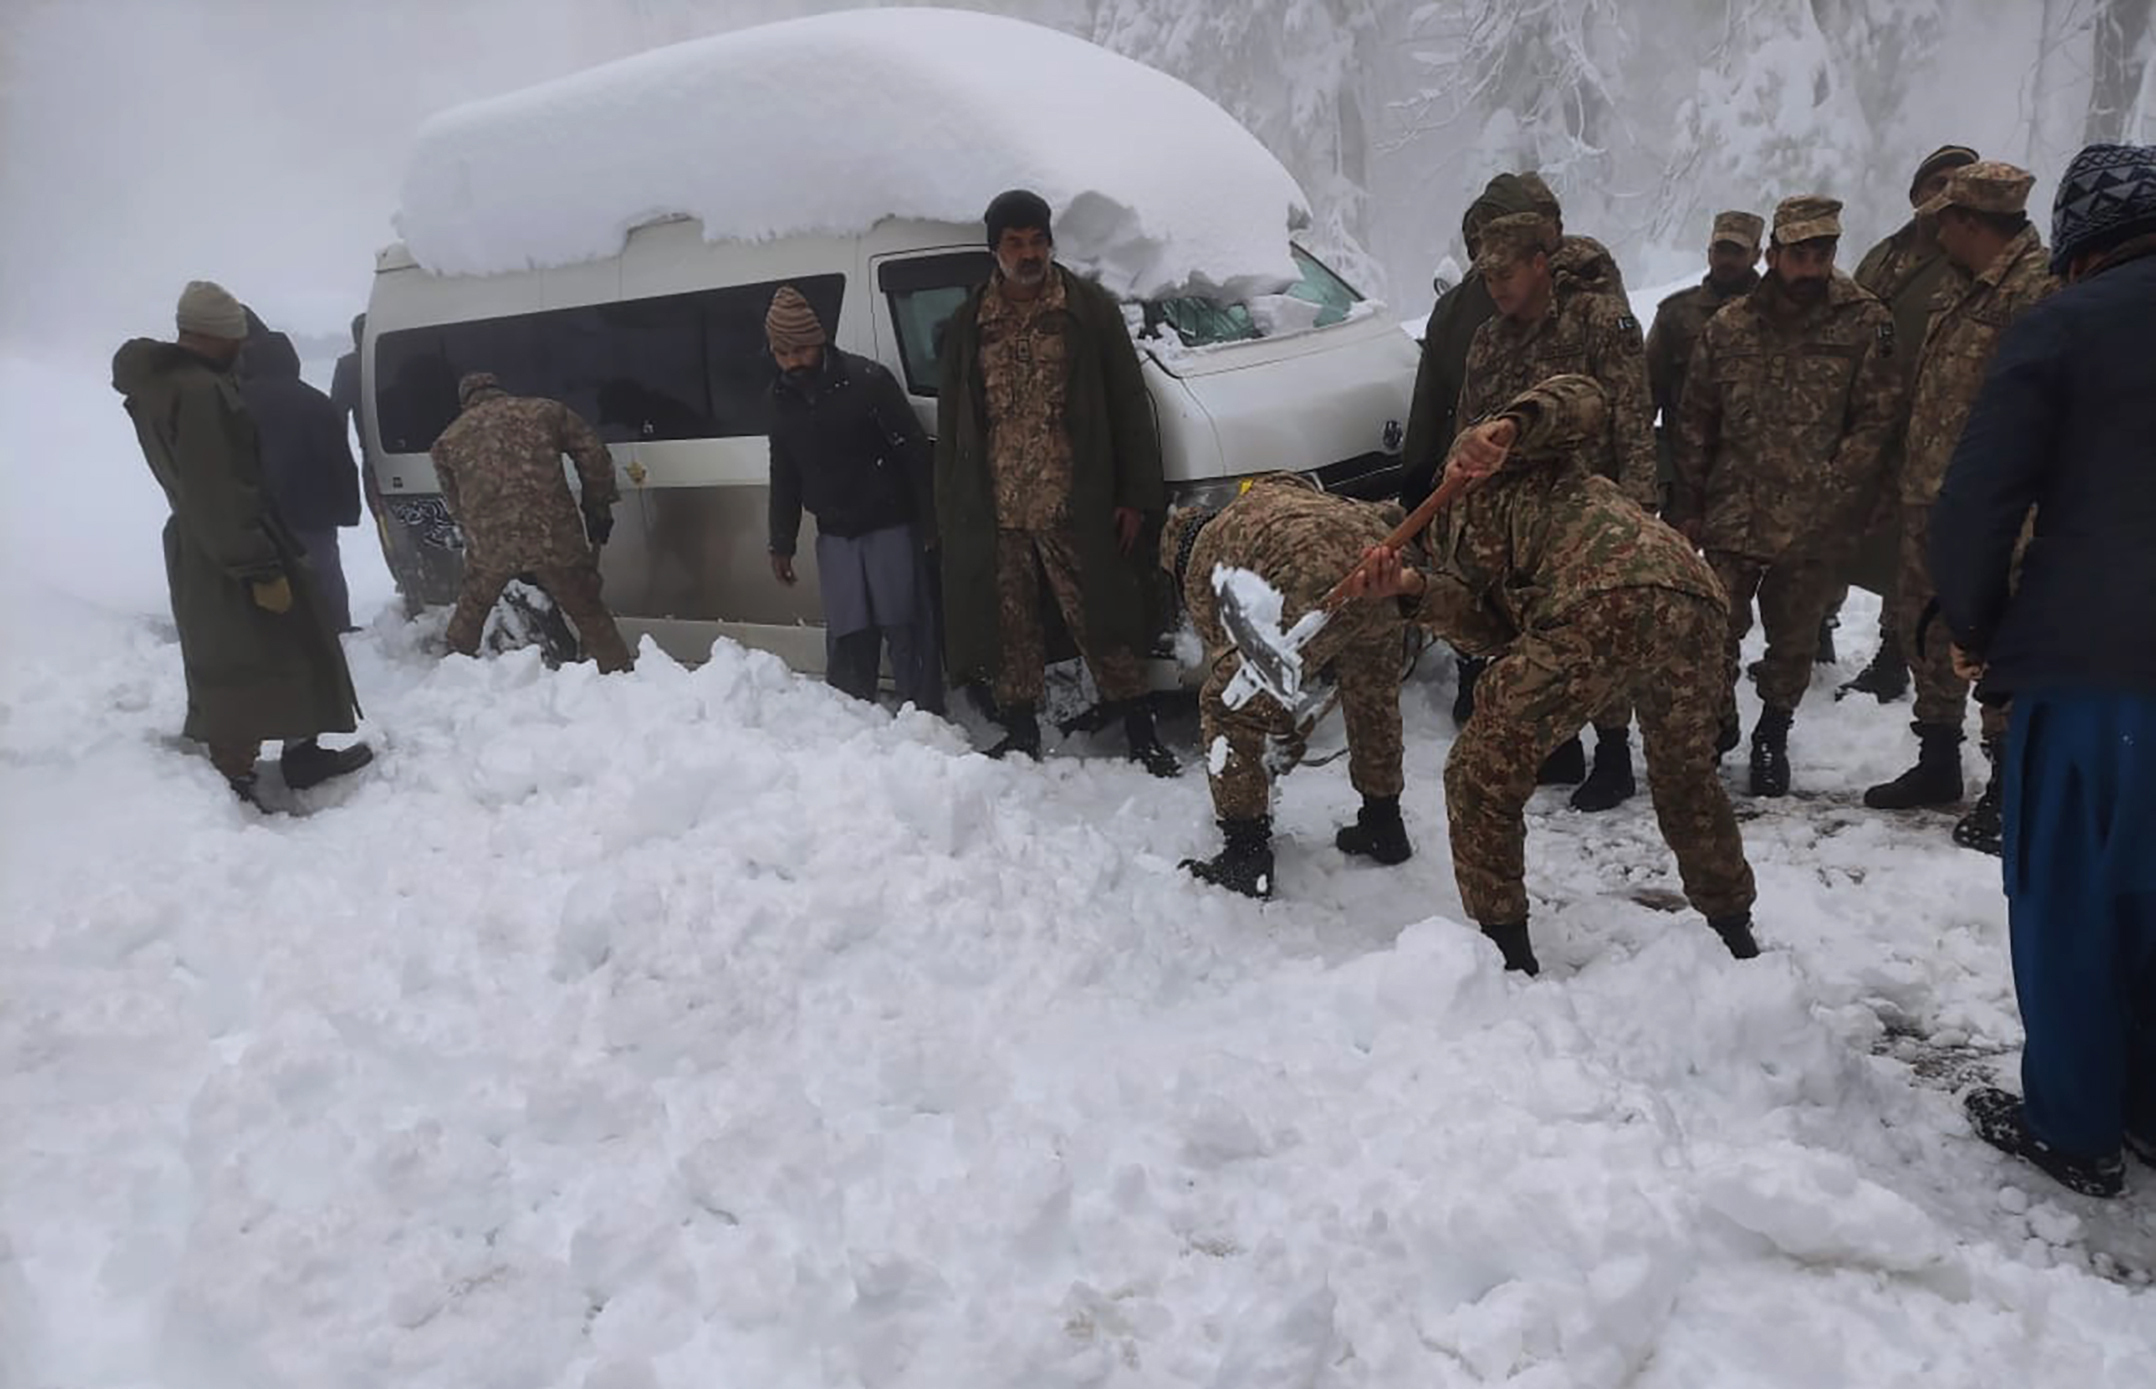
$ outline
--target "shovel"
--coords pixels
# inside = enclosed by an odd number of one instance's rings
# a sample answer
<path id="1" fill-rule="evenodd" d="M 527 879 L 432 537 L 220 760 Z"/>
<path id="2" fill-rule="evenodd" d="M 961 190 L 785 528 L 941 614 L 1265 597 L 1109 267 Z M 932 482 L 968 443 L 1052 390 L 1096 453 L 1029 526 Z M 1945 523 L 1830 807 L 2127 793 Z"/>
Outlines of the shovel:
<path id="1" fill-rule="evenodd" d="M 1238 708 L 1259 692 L 1269 695 L 1286 710 L 1297 710 L 1302 700 L 1304 673 L 1303 651 L 1346 599 L 1346 588 L 1362 568 L 1360 562 L 1291 627 L 1283 631 L 1279 625 L 1285 601 L 1281 593 L 1253 571 L 1219 565 L 1213 576 L 1220 623 L 1242 658 L 1239 670 L 1222 695 L 1227 707 Z M 1381 542 L 1386 549 L 1399 549 L 1428 526 L 1437 514 L 1481 478 L 1449 470 L 1438 488 Z"/>

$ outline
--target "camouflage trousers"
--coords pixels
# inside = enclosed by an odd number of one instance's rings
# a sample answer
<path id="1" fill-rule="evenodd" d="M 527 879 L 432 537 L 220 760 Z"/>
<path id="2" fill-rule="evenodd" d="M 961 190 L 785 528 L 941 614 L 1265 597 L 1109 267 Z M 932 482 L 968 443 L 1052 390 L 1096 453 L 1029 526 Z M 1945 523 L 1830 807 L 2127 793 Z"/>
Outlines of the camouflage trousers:
<path id="1" fill-rule="evenodd" d="M 1895 618 L 1904 656 L 1910 667 L 1915 694 L 1913 717 L 1919 724 L 1963 725 L 1970 685 L 1953 671 L 1951 652 L 1952 638 L 1943 622 L 1935 618 L 1924 633 L 1920 650 L 1917 630 L 1924 610 L 1936 597 L 1928 566 L 1928 504 L 1903 504 Z M 2007 706 L 1982 705 L 1982 730 L 1985 737 L 2004 737 L 2008 716 Z"/>
<path id="2" fill-rule="evenodd" d="M 1455 876 L 1466 913 L 1482 926 L 1526 921 L 1524 810 L 1544 759 L 1596 710 L 1627 694 L 1639 714 L 1651 798 L 1662 834 L 1674 855 L 1688 900 L 1710 919 L 1748 910 L 1757 894 L 1736 820 L 1717 771 L 1715 744 L 1723 697 L 1714 677 L 1726 625 L 1720 608 L 1708 599 L 1657 588 L 1627 588 L 1596 595 L 1571 611 L 1560 625 L 1527 632 L 1482 674 L 1474 713 L 1447 758 L 1444 779 Z"/>
<path id="3" fill-rule="evenodd" d="M 1089 637 L 1076 545 L 1066 530 L 1030 531 L 998 530 L 996 568 L 999 603 L 998 631 L 1001 654 L 992 692 L 999 708 L 1037 707 L 1044 691 L 1045 644 L 1040 612 L 1040 585 L 1044 578 L 1091 674 L 1101 701 L 1110 703 L 1142 698 L 1149 690 L 1144 670 L 1135 653 L 1122 647 L 1099 648 Z"/>
<path id="4" fill-rule="evenodd" d="M 1364 796 L 1397 797 L 1403 788 L 1402 720 L 1399 697 L 1405 627 L 1396 603 L 1353 603 L 1334 616 L 1304 651 L 1305 669 L 1318 671 L 1335 684 L 1346 729 L 1351 785 Z M 1293 767 L 1304 756 L 1307 731 L 1272 697 L 1258 694 L 1238 709 L 1228 708 L 1221 695 L 1240 667 L 1240 657 L 1231 645 L 1210 650 L 1208 674 L 1200 696 L 1201 728 L 1215 813 L 1221 820 L 1258 818 L 1269 814 L 1271 772 Z"/>
<path id="5" fill-rule="evenodd" d="M 1724 551 L 1707 551 L 1705 559 L 1724 588 L 1729 603 L 1721 694 L 1732 712 L 1740 670 L 1740 647 L 1752 624 L 1752 606 L 1756 595 L 1768 645 L 1757 685 L 1763 702 L 1770 707 L 1794 712 L 1810 683 L 1821 623 L 1841 586 L 1833 556 L 1820 553 L 1787 556 L 1771 563 Z"/>
<path id="6" fill-rule="evenodd" d="M 466 655 L 477 655 L 487 619 L 508 582 L 526 576 L 544 590 L 573 625 L 585 647 L 603 672 L 627 671 L 633 667 L 633 658 L 601 595 L 601 579 L 595 558 L 579 564 L 510 570 L 468 562 L 455 608 L 444 635 L 449 650 Z"/>

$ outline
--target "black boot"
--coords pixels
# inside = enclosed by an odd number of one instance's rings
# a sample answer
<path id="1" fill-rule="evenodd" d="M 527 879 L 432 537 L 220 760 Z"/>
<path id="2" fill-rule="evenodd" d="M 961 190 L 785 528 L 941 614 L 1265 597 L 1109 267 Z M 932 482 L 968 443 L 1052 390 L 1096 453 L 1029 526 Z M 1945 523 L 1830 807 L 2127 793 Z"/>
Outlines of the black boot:
<path id="1" fill-rule="evenodd" d="M 285 745 L 280 755 L 280 769 L 287 786 L 294 790 L 305 790 L 328 780 L 351 773 L 369 764 L 373 755 L 369 746 L 362 742 L 331 751 L 323 748 L 312 738 Z"/>
<path id="2" fill-rule="evenodd" d="M 1834 634 L 1839 622 L 1838 614 L 1830 612 L 1822 618 L 1818 632 L 1817 644 L 1815 652 L 1815 663 L 1829 665 L 1836 663 L 1837 654 Z"/>
<path id="3" fill-rule="evenodd" d="M 1003 709 L 1000 721 L 1004 730 L 1004 737 L 988 749 L 986 755 L 994 759 L 1005 759 L 1015 754 L 1038 761 L 1041 755 L 1041 733 L 1036 712 L 1030 705 Z"/>
<path id="4" fill-rule="evenodd" d="M 1709 918 L 1708 924 L 1720 938 L 1735 959 L 1744 960 L 1755 958 L 1760 952 L 1753 934 L 1750 912 L 1746 911 L 1726 917 Z"/>
<path id="5" fill-rule="evenodd" d="M 1404 862 L 1413 854 L 1401 816 L 1398 796 L 1378 797 L 1365 795 L 1356 822 L 1340 829 L 1336 835 L 1336 847 L 1345 854 L 1368 858 L 1380 864 L 1391 866 Z"/>
<path id="6" fill-rule="evenodd" d="M 2108 1198 L 2121 1195 L 2124 1185 L 2124 1161 L 2120 1151 L 2092 1157 L 2068 1154 L 2053 1147 L 2029 1130 L 2024 1100 L 1997 1088 L 1981 1088 L 1969 1094 L 1963 1105 L 1976 1134 L 1989 1145 L 2030 1162 L 2062 1184 L 2083 1195 Z"/>
<path id="7" fill-rule="evenodd" d="M 1986 784 L 1978 801 L 1954 827 L 1953 840 L 1957 845 L 1997 857 L 2003 854 L 2003 830 L 1999 762 L 2002 749 L 1998 738 L 1985 738 L 1982 745 L 1989 767 Z"/>
<path id="8" fill-rule="evenodd" d="M 1963 789 L 1960 759 L 1962 728 L 1953 724 L 1916 723 L 1912 725 L 1921 745 L 1916 765 L 1895 779 L 1869 788 L 1864 795 L 1864 802 L 1869 808 L 1899 810 L 1959 803 Z"/>
<path id="9" fill-rule="evenodd" d="M 1475 704 L 1475 686 L 1488 662 L 1480 658 L 1462 655 L 1457 659 L 1457 687 L 1452 712 L 1456 727 L 1464 727 L 1472 716 Z"/>
<path id="10" fill-rule="evenodd" d="M 1580 739 L 1576 735 L 1557 748 L 1547 757 L 1538 772 L 1537 785 L 1575 785 L 1583 781 L 1586 775 L 1586 763 L 1584 749 Z"/>
<path id="11" fill-rule="evenodd" d="M 242 777 L 228 778 L 228 784 L 238 800 L 257 811 L 264 810 L 258 796 L 258 780 L 255 774 L 250 773 Z"/>
<path id="12" fill-rule="evenodd" d="M 1753 732 L 1750 761 L 1750 793 L 1755 796 L 1773 798 L 1787 795 L 1790 788 L 1790 769 L 1787 757 L 1787 737 L 1793 718 L 1791 711 L 1770 707 L 1763 709 L 1760 719 Z"/>
<path id="13" fill-rule="evenodd" d="M 1836 698 L 1839 699 L 1852 692 L 1871 694 L 1882 704 L 1899 699 L 1909 688 L 1910 676 L 1897 640 L 1890 633 L 1883 637 L 1874 658 L 1864 670 L 1838 688 Z"/>
<path id="14" fill-rule="evenodd" d="M 1138 763 L 1153 776 L 1166 779 L 1176 777 L 1181 770 L 1179 760 L 1158 739 L 1154 718 L 1149 704 L 1143 698 L 1129 702 L 1123 713 L 1125 731 L 1131 760 Z"/>
<path id="15" fill-rule="evenodd" d="M 1610 810 L 1636 794 L 1637 787 L 1632 765 L 1628 730 L 1597 730 L 1597 746 L 1592 770 L 1570 798 L 1570 804 L 1576 810 L 1593 813 Z"/>
<path id="16" fill-rule="evenodd" d="M 1224 838 L 1224 848 L 1213 859 L 1185 859 L 1180 866 L 1200 880 L 1260 900 L 1269 899 L 1272 893 L 1274 862 L 1270 844 L 1271 824 L 1268 816 L 1252 819 L 1225 819 L 1218 822 Z"/>
<path id="17" fill-rule="evenodd" d="M 1526 922 L 1481 926 L 1482 933 L 1500 949 L 1506 971 L 1516 971 L 1532 976 L 1539 974 L 1539 964 L 1532 950 Z"/>

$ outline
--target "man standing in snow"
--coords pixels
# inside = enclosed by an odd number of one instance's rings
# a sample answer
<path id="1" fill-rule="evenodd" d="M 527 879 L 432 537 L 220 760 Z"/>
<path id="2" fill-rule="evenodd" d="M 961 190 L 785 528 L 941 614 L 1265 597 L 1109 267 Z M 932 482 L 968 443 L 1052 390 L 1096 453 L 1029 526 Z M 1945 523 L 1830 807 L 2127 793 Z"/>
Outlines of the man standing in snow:
<path id="1" fill-rule="evenodd" d="M 2068 285 L 2024 311 L 2000 338 L 1929 517 L 1929 573 L 1964 668 L 1980 673 L 1980 693 L 2012 696 L 2012 727 L 2003 762 L 2004 868 L 2015 988 L 2027 1035 L 2021 1070 L 2025 1100 L 1996 1089 L 1976 1090 L 1966 1103 L 1978 1135 L 2087 1195 L 2114 1196 L 2123 1188 L 2122 1144 L 2156 1167 L 2156 853 L 2156 542 L 2156 354 L 2149 351 L 2149 308 L 2156 303 L 2156 146 L 2093 145 L 2074 158 L 2056 191 L 2051 267 Z M 2036 520 L 2017 585 L 2009 577 L 2030 508 Z"/>
<path id="2" fill-rule="evenodd" d="M 1647 370 L 1654 404 L 1662 419 L 1658 439 L 1659 482 L 1664 493 L 1664 517 L 1674 523 L 1683 518 L 1674 512 L 1674 469 L 1668 462 L 1673 449 L 1670 440 L 1693 346 L 1708 321 L 1727 303 L 1749 293 L 1760 280 L 1756 269 L 1766 222 L 1754 213 L 1734 210 L 1716 214 L 1711 229 L 1707 273 L 1699 285 L 1671 294 L 1661 301 L 1646 339 Z"/>
<path id="3" fill-rule="evenodd" d="M 176 343 L 135 338 L 113 358 L 113 385 L 124 397 L 146 460 L 173 511 L 163 531 L 166 567 L 188 691 L 185 735 L 207 745 L 211 761 L 241 799 L 256 805 L 256 763 L 264 739 L 283 740 L 280 768 L 287 785 L 300 790 L 365 766 L 372 754 L 363 742 L 333 751 L 319 746 L 318 734 L 354 730 L 358 704 L 341 648 L 327 618 L 301 545 L 269 502 L 256 430 L 231 372 L 249 331 L 244 309 L 226 290 L 208 281 L 189 283 L 178 302 Z"/>
<path id="4" fill-rule="evenodd" d="M 1299 473 L 1263 475 L 1218 513 L 1192 508 L 1171 514 L 1160 541 L 1160 560 L 1181 595 L 1206 649 L 1206 675 L 1199 706 L 1214 806 L 1225 847 L 1212 859 L 1184 861 L 1183 867 L 1205 881 L 1260 899 L 1270 897 L 1273 883 L 1270 806 L 1271 771 L 1300 761 L 1309 728 L 1264 692 L 1233 708 L 1224 696 L 1242 661 L 1221 623 L 1211 575 L 1219 564 L 1252 571 L 1282 593 L 1284 628 L 1301 618 L 1402 518 L 1397 510 L 1328 495 Z M 1336 687 L 1345 722 L 1351 783 L 1363 798 L 1357 822 L 1338 831 L 1335 843 L 1342 852 L 1393 866 L 1412 854 L 1401 817 L 1402 739 L 1399 694 L 1405 626 L 1395 604 L 1355 604 L 1335 614 L 1302 653 L 1305 666 Z"/>
<path id="5" fill-rule="evenodd" d="M 1122 712 L 1131 757 L 1157 776 L 1175 776 L 1177 760 L 1157 739 L 1141 653 L 1150 642 L 1151 616 L 1134 555 L 1146 526 L 1165 510 L 1160 444 L 1142 371 L 1119 305 L 1110 294 L 1054 262 L 1049 206 L 1035 193 L 1013 189 L 992 201 L 983 219 L 996 267 L 991 279 L 962 303 L 949 320 L 942 356 L 935 471 L 935 504 L 943 566 L 948 661 L 954 677 L 989 676 L 1005 734 L 988 755 L 1039 757 L 1045 654 L 1039 591 L 1044 578 L 1107 706 Z"/>
<path id="6" fill-rule="evenodd" d="M 1956 672 L 1944 639 L 1923 640 L 1918 628 L 1934 597 L 1927 557 L 1929 514 L 1991 359 L 2008 324 L 2059 287 L 2039 235 L 2024 211 L 2034 175 L 2009 164 L 1986 161 L 1957 167 L 1941 192 L 1918 210 L 1934 222 L 1947 258 L 1960 272 L 1940 295 L 1920 351 L 1899 476 L 1899 499 L 1902 521 L 1897 624 L 1916 682 L 1914 729 L 1920 742 L 1919 763 L 1900 777 L 1867 790 L 1864 802 L 1875 808 L 1896 809 L 1955 804 L 1962 796 L 1961 751 L 1968 682 Z M 1997 771 L 2006 722 L 2004 711 L 1988 703 L 1983 707 L 1983 748 L 1992 771 L 1978 805 L 1955 827 L 1957 843 L 1998 853 L 1999 791 Z"/>
<path id="7" fill-rule="evenodd" d="M 1935 301 L 1948 287 L 1955 271 L 1937 240 L 1935 219 L 1921 210 L 1940 193 L 1955 170 L 1978 161 L 1978 152 L 1966 146 L 1946 145 L 1926 156 L 1913 173 L 1908 195 L 1913 214 L 1909 221 L 1866 253 L 1853 273 L 1854 282 L 1884 302 L 1892 314 L 1901 351 L 1905 400 L 1914 389 L 1919 356 Z M 1841 687 L 1841 692 L 1869 693 L 1885 704 L 1899 698 L 1909 687 L 1908 651 L 1904 648 L 1898 615 L 1903 605 L 1896 591 L 1883 592 L 1877 652 L 1868 667 Z M 1888 518 L 1873 525 L 1860 543 L 1854 566 L 1899 570 L 1872 559 L 1873 554 L 1898 553 L 1902 521 L 1895 491 L 1904 442 L 1905 417 L 1888 440 L 1880 497 L 1873 515 Z"/>
<path id="8" fill-rule="evenodd" d="M 1786 199 L 1776 208 L 1766 276 L 1750 295 L 1725 307 L 1704 327 L 1691 359 L 1679 412 L 1675 462 L 1689 537 L 1701 544 L 1728 597 L 1726 704 L 1719 747 L 1733 748 L 1740 738 L 1735 700 L 1740 650 L 1756 595 L 1768 643 L 1758 685 L 1764 707 L 1751 744 L 1751 794 L 1776 798 L 1789 793 L 1788 732 L 1809 681 L 1819 626 L 1836 588 L 1836 563 L 1876 496 L 1886 440 L 1898 417 L 1902 393 L 1893 319 L 1879 301 L 1834 269 L 1842 204 L 1829 197 L 1806 195 Z"/>
<path id="9" fill-rule="evenodd" d="M 804 506 L 817 520 L 816 558 L 825 615 L 828 683 L 862 700 L 875 698 L 882 650 L 888 645 L 897 696 L 925 711 L 943 712 L 943 687 L 923 558 L 933 541 L 932 465 L 929 446 L 895 379 L 879 363 L 833 348 L 811 304 L 791 285 L 779 288 L 766 315 L 767 340 L 780 373 L 771 390 L 770 479 L 770 557 L 773 574 L 782 585 L 796 583 L 793 563 Z"/>
<path id="10" fill-rule="evenodd" d="M 1524 810 L 1544 756 L 1595 711 L 1621 704 L 1639 711 L 1653 808 L 1690 900 L 1737 959 L 1757 955 L 1749 918 L 1756 891 L 1732 808 L 1715 771 L 1713 747 L 1721 700 L 1716 670 L 1726 620 L 1722 587 L 1679 533 L 1647 514 L 1597 471 L 1607 454 L 1610 415 L 1603 386 L 1582 375 L 1551 376 L 1507 402 L 1460 438 L 1450 466 L 1485 479 L 1436 518 L 1424 542 L 1432 564 L 1426 573 L 1403 567 L 1396 552 L 1374 547 L 1351 589 L 1361 596 L 1404 599 L 1408 618 L 1467 648 L 1496 658 L 1482 678 L 1476 712 L 1448 755 L 1444 784 L 1455 872 L 1464 908 L 1500 949 L 1509 970 L 1538 971 L 1527 928 Z"/>
<path id="11" fill-rule="evenodd" d="M 1652 510 L 1657 500 L 1653 406 L 1639 326 L 1623 300 L 1556 267 L 1556 231 L 1545 217 L 1530 213 L 1501 216 L 1485 227 L 1478 265 L 1500 313 L 1477 330 L 1470 351 L 1456 419 L 1467 428 L 1494 416 L 1527 388 L 1560 373 L 1584 373 L 1604 387 L 1610 426 L 1595 437 L 1601 451 L 1592 460 L 1595 470 L 1615 483 L 1641 507 Z M 1594 713 L 1598 742 L 1593 773 L 1588 775 L 1576 736 L 1555 749 L 1544 779 L 1580 781 L 1571 803 L 1582 811 L 1607 811 L 1636 793 L 1629 741 L 1630 709 L 1620 702 Z"/>
<path id="12" fill-rule="evenodd" d="M 241 397 L 257 427 L 264 482 L 275 508 L 304 547 L 334 630 L 353 631 L 348 586 L 342 569 L 337 530 L 359 523 L 360 486 L 343 419 L 327 396 L 301 379 L 299 357 L 287 334 L 273 332 L 245 346 L 237 365 Z"/>
<path id="13" fill-rule="evenodd" d="M 488 616 L 510 580 L 525 575 L 546 591 L 568 618 L 603 672 L 628 671 L 634 660 L 602 598 L 596 549 L 612 531 L 612 508 L 618 498 L 611 457 L 598 435 L 572 409 L 551 399 L 510 397 L 492 373 L 476 372 L 458 382 L 460 415 L 442 432 L 431 451 L 444 502 L 465 536 L 464 576 L 457 603 L 444 635 L 451 652 L 476 656 Z M 570 492 L 560 464 L 564 452 L 575 462 L 582 488 L 581 508 Z"/>

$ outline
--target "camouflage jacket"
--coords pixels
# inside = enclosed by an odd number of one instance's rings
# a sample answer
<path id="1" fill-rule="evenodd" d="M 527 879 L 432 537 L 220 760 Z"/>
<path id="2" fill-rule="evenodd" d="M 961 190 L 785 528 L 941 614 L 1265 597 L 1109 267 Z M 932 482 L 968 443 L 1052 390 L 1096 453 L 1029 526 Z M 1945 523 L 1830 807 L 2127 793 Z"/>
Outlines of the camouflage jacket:
<path id="1" fill-rule="evenodd" d="M 1836 271 L 1823 304 L 1807 307 L 1793 303 L 1771 275 L 1746 299 L 1728 306 L 1707 323 L 1694 349 L 1678 417 L 1674 455 L 1677 478 L 1695 514 L 1705 517 L 1704 547 L 1767 562 L 1860 532 L 1877 495 L 1887 442 L 1897 423 L 1903 392 L 1892 317 L 1876 298 Z"/>
<path id="2" fill-rule="evenodd" d="M 1617 482 L 1640 505 L 1652 507 L 1658 501 L 1657 464 L 1652 425 L 1653 410 L 1639 325 L 1620 301 L 1561 278 L 1544 317 L 1524 326 L 1500 314 L 1476 329 L 1456 417 L 1459 431 L 1494 416 L 1524 391 L 1553 376 L 1578 373 L 1601 382 L 1610 400 L 1611 427 L 1602 435 L 1601 452 L 1591 460 L 1594 470 Z"/>
<path id="3" fill-rule="evenodd" d="M 610 508 L 619 498 L 609 451 L 590 426 L 565 405 L 549 399 L 512 397 L 497 389 L 477 394 L 430 450 L 444 501 L 462 529 L 469 549 L 468 563 L 509 571 L 583 563 L 592 559 L 576 501 L 567 485 L 561 460 L 565 452 L 575 461 L 586 508 Z"/>
<path id="4" fill-rule="evenodd" d="M 2059 287 L 2036 229 L 2031 225 L 2015 237 L 1991 266 L 1973 278 L 1958 274 L 1932 314 L 1922 345 L 1910 406 L 1899 494 L 1904 504 L 1929 505 L 1936 497 L 2000 336 L 2016 317 Z"/>
<path id="5" fill-rule="evenodd" d="M 1255 571 L 1283 595 L 1283 625 L 1290 624 L 1317 604 L 1361 558 L 1368 548 L 1381 543 L 1404 516 L 1399 508 L 1329 495 L 1304 475 L 1280 472 L 1254 478 L 1250 487 L 1203 526 L 1192 546 L 1184 572 L 1183 598 L 1193 624 L 1212 655 L 1229 645 L 1218 617 L 1212 575 L 1216 564 Z"/>
<path id="6" fill-rule="evenodd" d="M 1674 293 L 1661 300 L 1646 340 L 1647 371 L 1655 407 L 1663 413 L 1665 427 L 1673 426 L 1693 345 L 1708 321 L 1728 303 L 1749 293 L 1760 282 L 1757 272 L 1749 272 L 1740 286 L 1726 292 L 1705 279 L 1698 285 Z"/>
<path id="7" fill-rule="evenodd" d="M 1072 481 L 1072 447 L 1066 415 L 1068 363 L 1068 294 L 1061 269 L 1051 268 L 1042 291 L 1031 300 L 1015 300 L 1002 293 L 1000 276 L 992 281 L 979 302 L 980 361 L 988 427 L 988 455 L 998 527 L 1002 529 L 1040 531 L 1056 526 L 1066 517 Z"/>
<path id="8" fill-rule="evenodd" d="M 1583 375 L 1563 375 L 1548 379 L 1510 401 L 1496 414 L 1516 420 L 1520 431 L 1505 467 L 1452 504 L 1424 534 L 1429 562 L 1425 591 L 1410 616 L 1472 654 L 1495 655 L 1525 631 L 1560 623 L 1573 608 L 1600 593 L 1629 588 L 1665 588 L 1726 605 L 1722 589 L 1704 561 L 1675 530 L 1648 514 L 1589 465 L 1602 452 L 1610 418 L 1603 387 Z"/>
<path id="9" fill-rule="evenodd" d="M 1620 269 L 1606 246 L 1595 238 L 1577 235 L 1564 235 L 1550 258 L 1553 273 L 1590 292 L 1603 294 L 1628 307 L 1629 301 Z"/>

